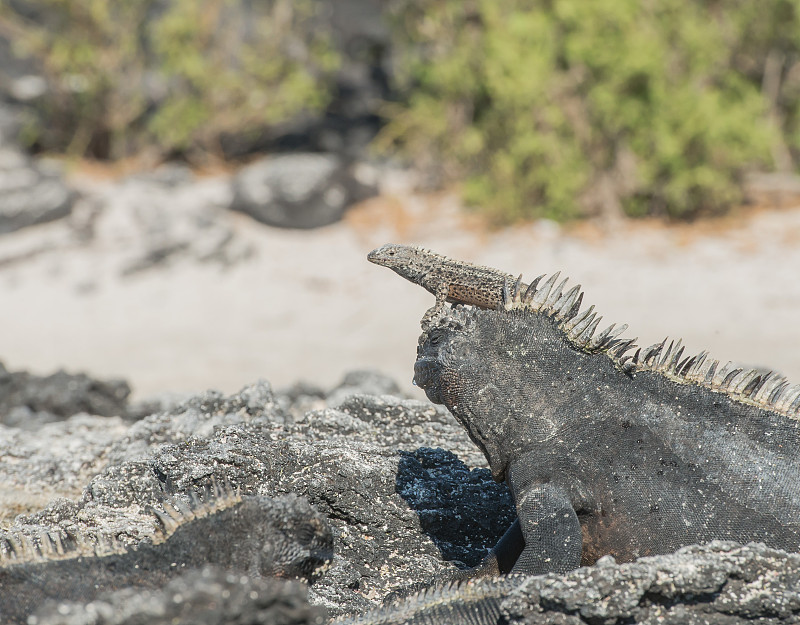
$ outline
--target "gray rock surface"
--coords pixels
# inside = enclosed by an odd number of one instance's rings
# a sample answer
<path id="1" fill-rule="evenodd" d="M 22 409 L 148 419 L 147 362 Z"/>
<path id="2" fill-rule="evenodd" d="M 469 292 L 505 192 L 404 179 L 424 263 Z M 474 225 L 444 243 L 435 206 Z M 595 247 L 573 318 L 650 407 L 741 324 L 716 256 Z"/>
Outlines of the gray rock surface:
<path id="1" fill-rule="evenodd" d="M 51 171 L 30 159 L 14 146 L 0 146 L 0 235 L 18 230 L 25 227 L 66 217 L 70 214 L 76 194 L 64 184 L 57 172 Z"/>
<path id="2" fill-rule="evenodd" d="M 42 425 L 34 430 L 28 430 L 0 425 L 0 527 L 8 526 L 17 515 L 41 509 L 51 503 L 54 508 L 74 506 L 72 499 L 80 498 L 83 490 L 92 478 L 107 465 L 104 455 L 109 446 L 129 429 L 130 424 L 117 417 L 99 417 L 84 414 Z"/>
<path id="3" fill-rule="evenodd" d="M 339 220 L 351 204 L 376 193 L 377 189 L 358 180 L 350 166 L 341 158 L 333 154 L 309 153 L 298 153 L 264 158 L 245 167 L 234 177 L 234 209 L 250 215 L 260 222 L 278 227 L 308 229 L 331 224 Z"/>
<path id="4" fill-rule="evenodd" d="M 706 545 L 684 547 L 674 554 L 642 558 L 632 563 L 617 565 L 610 556 L 601 559 L 595 566 L 578 569 L 564 575 L 518 576 L 479 579 L 433 586 L 407 598 L 358 616 L 337 618 L 333 625 L 419 625 L 459 623 L 478 625 L 502 625 L 544 624 L 561 625 L 646 623 L 724 625 L 752 623 L 797 623 L 800 618 L 800 556 L 768 548 L 758 542 L 743 546 L 735 543 L 716 541 Z"/>
<path id="5" fill-rule="evenodd" d="M 79 196 L 72 208 L 70 217 L 48 226 L 6 237 L 0 250 L 0 266 L 25 265 L 33 258 L 49 259 L 51 266 L 58 267 L 66 264 L 65 258 L 81 258 L 76 263 L 87 268 L 75 289 L 82 294 L 90 292 L 106 280 L 132 276 L 183 262 L 227 268 L 252 257 L 255 248 L 245 238 L 236 234 L 229 211 L 232 195 L 230 176 L 197 177 L 185 166 L 165 165 L 149 172 L 111 180 L 77 175 L 69 179 Z M 68 256 L 73 250 L 81 253 Z"/>
<path id="6" fill-rule="evenodd" d="M 192 398 L 173 409 L 150 416 L 121 429 L 119 420 L 86 435 L 94 440 L 83 463 L 93 470 L 79 473 L 87 483 L 79 496 L 56 480 L 48 486 L 53 502 L 41 509 L 39 498 L 27 510 L 22 495 L 14 508 L 20 514 L 10 528 L 34 536 L 55 526 L 93 536 L 101 530 L 111 531 L 132 544 L 155 533 L 154 521 L 145 509 L 158 503 L 165 485 L 177 491 L 198 488 L 215 480 L 228 481 L 246 494 L 276 495 L 293 492 L 306 497 L 319 511 L 328 516 L 336 537 L 334 566 L 309 589 L 312 599 L 335 612 L 367 609 L 389 592 L 422 575 L 427 578 L 455 566 L 441 557 L 444 551 L 450 559 L 475 563 L 504 530 L 511 517 L 511 504 L 504 486 L 495 484 L 485 468 L 471 470 L 450 452 L 424 448 L 441 442 L 465 454 L 473 447 L 459 425 L 445 413 L 425 403 L 388 396 L 351 395 L 349 399 L 338 397 L 338 407 L 316 409 L 297 418 L 283 409 L 267 383 L 259 382 L 230 397 L 212 391 Z M 58 453 L 41 449 L 15 465 L 12 477 L 21 490 L 25 474 L 34 481 L 59 462 Z M 391 386 L 391 382 L 374 375 L 363 377 L 367 385 Z M 34 435 L 16 430 L 18 446 Z M 69 421 L 51 424 L 66 433 Z M 359 390 L 352 384 L 360 376 L 350 376 L 349 388 Z"/>
<path id="7" fill-rule="evenodd" d="M 322 622 L 325 613 L 320 607 L 308 605 L 306 586 L 299 582 L 274 578 L 260 579 L 232 573 L 209 567 L 201 570 L 191 571 L 169 583 L 163 590 L 143 590 L 129 589 L 118 591 L 86 604 L 64 603 L 45 607 L 29 620 L 29 625 L 139 625 L 143 623 L 150 625 L 225 625 L 231 623 L 246 623 L 250 625 L 313 625 Z"/>
<path id="8" fill-rule="evenodd" d="M 229 178 L 225 177 L 198 179 L 188 168 L 177 165 L 165 165 L 149 173 L 130 176 L 114 184 L 99 188 L 93 199 L 102 208 L 92 217 L 91 235 L 103 243 L 116 245 L 123 252 L 118 262 L 121 275 L 128 276 L 187 259 L 200 263 L 214 263 L 225 267 L 233 265 L 249 257 L 252 253 L 250 246 L 236 237 L 227 213 L 232 197 Z"/>
<path id="9" fill-rule="evenodd" d="M 363 392 L 395 389 L 393 381 L 374 373 L 357 372 L 329 391 L 303 383 L 277 394 L 262 380 L 229 397 L 212 390 L 134 422 L 83 415 L 47 425 L 44 444 L 34 443 L 43 434 L 5 427 L 0 434 L 13 437 L 0 454 L 1 509 L 14 508 L 16 520 L 6 512 L 2 527 L 34 537 L 55 527 L 91 536 L 110 531 L 131 545 L 157 532 L 148 507 L 158 504 L 166 488 L 183 492 L 225 480 L 246 494 L 273 496 L 295 492 L 328 518 L 334 533 L 334 562 L 308 589 L 310 601 L 331 615 L 363 612 L 376 607 L 387 594 L 477 562 L 513 519 L 513 508 L 506 487 L 493 482 L 480 454 L 451 415 L 425 402 Z M 677 623 L 681 614 L 697 623 L 711 613 L 717 622 L 743 623 L 744 615 L 784 622 L 797 611 L 799 558 L 749 547 L 716 546 L 618 566 L 605 559 L 596 567 L 528 581 L 506 599 L 502 608 L 518 622 L 598 623 L 649 622 L 662 614 Z M 94 604 L 50 607 L 42 623 L 134 623 L 140 614 L 154 619 L 193 614 L 219 590 L 238 598 L 229 605 L 245 614 L 257 614 L 236 588 L 253 587 L 261 598 L 260 581 L 231 580 L 218 573 L 197 573 L 174 583 L 196 591 L 179 592 L 171 587 L 158 594 L 132 589 L 104 597 Z M 168 611 L 170 592 L 191 598 L 176 612 Z M 28 496 L 29 484 L 44 484 L 37 496 Z M 66 460 L 82 441 L 81 456 Z"/>
<path id="10" fill-rule="evenodd" d="M 500 606 L 511 623 L 559 624 L 564 623 L 693 623 L 729 625 L 735 623 L 800 623 L 800 555 L 770 549 L 761 544 L 740 545 L 716 541 L 706 546 L 688 546 L 671 555 L 642 558 L 633 563 L 618 565 L 609 557 L 603 558 L 594 566 L 579 569 L 563 576 L 551 575 L 527 578 Z"/>

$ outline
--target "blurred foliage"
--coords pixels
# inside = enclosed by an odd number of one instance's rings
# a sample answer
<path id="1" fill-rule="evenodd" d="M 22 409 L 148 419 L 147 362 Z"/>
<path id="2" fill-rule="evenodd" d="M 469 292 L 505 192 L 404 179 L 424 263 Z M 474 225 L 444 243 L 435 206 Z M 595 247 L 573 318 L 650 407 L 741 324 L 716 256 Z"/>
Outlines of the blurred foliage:
<path id="1" fill-rule="evenodd" d="M 464 196 L 499 223 L 538 216 L 562 220 L 592 214 L 664 215 L 686 217 L 717 212 L 740 199 L 742 173 L 752 166 L 790 166 L 800 145 L 797 92 L 800 73 L 800 0 L 710 2 L 613 0 L 396 0 L 392 6 L 399 53 L 397 64 L 404 91 L 403 99 L 387 107 L 389 122 L 381 138 L 382 147 L 398 147 L 416 159 L 423 159 L 447 179 L 464 180 Z"/>
<path id="2" fill-rule="evenodd" d="M 800 157 L 800 0 L 659 1 L 615 0 L 391 0 L 385 4 L 392 20 L 397 97 L 383 108 L 387 124 L 377 143 L 380 149 L 402 151 L 440 179 L 461 182 L 465 198 L 500 224 L 537 216 L 562 220 L 597 214 L 692 216 L 717 213 L 741 199 L 741 179 L 750 168 L 791 170 Z M 0 0 L 0 33 L 11 39 L 19 52 L 38 59 L 50 86 L 26 134 L 30 143 L 41 149 L 114 159 L 149 151 L 157 158 L 179 154 L 193 158 L 223 154 L 222 142 L 232 137 L 255 139 L 308 113 L 319 114 L 334 95 L 333 78 L 341 62 L 324 15 L 327 0 Z"/>
<path id="3" fill-rule="evenodd" d="M 217 141 L 226 134 L 258 133 L 303 111 L 320 111 L 331 97 L 327 82 L 339 61 L 324 32 L 315 27 L 314 0 L 273 0 L 253 3 L 240 0 L 4 0 L 0 5 L 0 25 L 11 37 L 19 53 L 37 58 L 49 80 L 50 92 L 39 104 L 37 122 L 27 131 L 28 140 L 42 148 L 74 154 L 118 158 L 143 150 L 157 151 L 160 156 L 191 152 L 200 154 L 217 152 Z"/>

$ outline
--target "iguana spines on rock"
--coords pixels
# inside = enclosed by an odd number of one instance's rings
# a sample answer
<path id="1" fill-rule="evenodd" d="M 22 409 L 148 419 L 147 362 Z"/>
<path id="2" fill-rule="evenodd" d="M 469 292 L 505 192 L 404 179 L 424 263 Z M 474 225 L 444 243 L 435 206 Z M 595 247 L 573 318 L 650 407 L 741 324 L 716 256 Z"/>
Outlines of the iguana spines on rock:
<path id="1" fill-rule="evenodd" d="M 0 568 L 23 564 L 90 557 L 101 557 L 114 554 L 123 554 L 135 547 L 114 534 L 103 531 L 91 534 L 73 531 L 57 526 L 49 530 L 33 533 L 22 531 L 0 531 Z M 160 508 L 149 506 L 149 512 L 153 514 L 156 528 L 154 536 L 144 539 L 154 545 L 162 544 L 185 523 L 211 515 L 240 503 L 242 499 L 241 493 L 229 484 L 215 482 L 204 489 L 202 495 L 193 491 L 164 495 Z"/>
<path id="2" fill-rule="evenodd" d="M 504 625 L 510 622 L 531 624 L 638 623 L 746 625 L 753 623 L 795 624 L 800 616 L 800 555 L 769 549 L 760 544 L 739 545 L 717 542 L 708 545 L 686 547 L 673 554 L 643 558 L 633 563 L 616 564 L 608 557 L 593 567 L 579 569 L 562 575 L 530 576 L 507 576 L 503 578 L 485 578 L 428 589 L 397 604 L 378 608 L 361 615 L 336 619 L 329 625 L 446 625 L 466 623 L 470 625 Z"/>
<path id="3" fill-rule="evenodd" d="M 332 557 L 333 537 L 325 519 L 304 500 L 293 495 L 274 498 L 241 495 L 226 489 L 217 496 L 205 497 L 175 495 L 164 502 L 163 510 L 154 511 L 159 530 L 153 538 L 132 546 L 125 546 L 113 536 L 86 537 L 79 533 L 50 532 L 30 537 L 21 532 L 7 532 L 0 542 L 6 552 L 0 567 L 0 622 L 24 622 L 29 613 L 47 599 L 90 601 L 102 592 L 130 587 L 157 588 L 184 571 L 211 564 L 255 577 L 271 575 L 315 579 L 325 570 Z"/>
<path id="4" fill-rule="evenodd" d="M 521 586 L 527 577 L 514 575 L 510 576 L 452 581 L 431 586 L 395 602 L 390 602 L 361 616 L 346 616 L 335 619 L 328 625 L 445 625 L 467 623 L 471 624 L 492 625 L 505 622 L 501 617 L 500 604 L 502 599 Z"/>

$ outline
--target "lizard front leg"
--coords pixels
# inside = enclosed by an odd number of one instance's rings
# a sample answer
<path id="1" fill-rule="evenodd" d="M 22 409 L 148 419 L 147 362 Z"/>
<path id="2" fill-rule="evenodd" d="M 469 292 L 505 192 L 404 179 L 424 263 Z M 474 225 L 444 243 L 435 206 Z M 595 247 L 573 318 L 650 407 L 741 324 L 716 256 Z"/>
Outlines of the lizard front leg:
<path id="1" fill-rule="evenodd" d="M 444 307 L 449 294 L 449 285 L 445 283 L 441 283 L 436 288 L 435 296 L 436 300 L 435 305 L 426 311 L 421 321 L 421 326 L 424 332 L 429 328 L 435 318 L 440 314 Z"/>

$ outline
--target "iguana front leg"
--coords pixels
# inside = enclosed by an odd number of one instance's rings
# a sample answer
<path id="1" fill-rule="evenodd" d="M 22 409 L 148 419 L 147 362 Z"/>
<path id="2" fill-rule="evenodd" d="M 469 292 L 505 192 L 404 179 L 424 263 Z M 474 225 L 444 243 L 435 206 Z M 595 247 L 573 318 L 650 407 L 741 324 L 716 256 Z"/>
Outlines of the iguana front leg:
<path id="1" fill-rule="evenodd" d="M 582 534 L 577 516 L 566 494 L 553 484 L 542 484 L 531 488 L 517 503 L 518 517 L 481 563 L 454 576 L 458 579 L 514 573 L 529 574 L 541 574 L 549 572 L 564 572 L 577 568 L 580 564 L 582 548 Z"/>
<path id="2" fill-rule="evenodd" d="M 559 487 L 551 483 L 532 484 L 521 492 L 514 491 L 519 522 L 525 545 L 513 567 L 512 572 L 533 575 L 555 572 L 562 573 L 572 570 L 580 566 L 582 547 L 582 535 L 580 523 L 567 494 Z"/>

